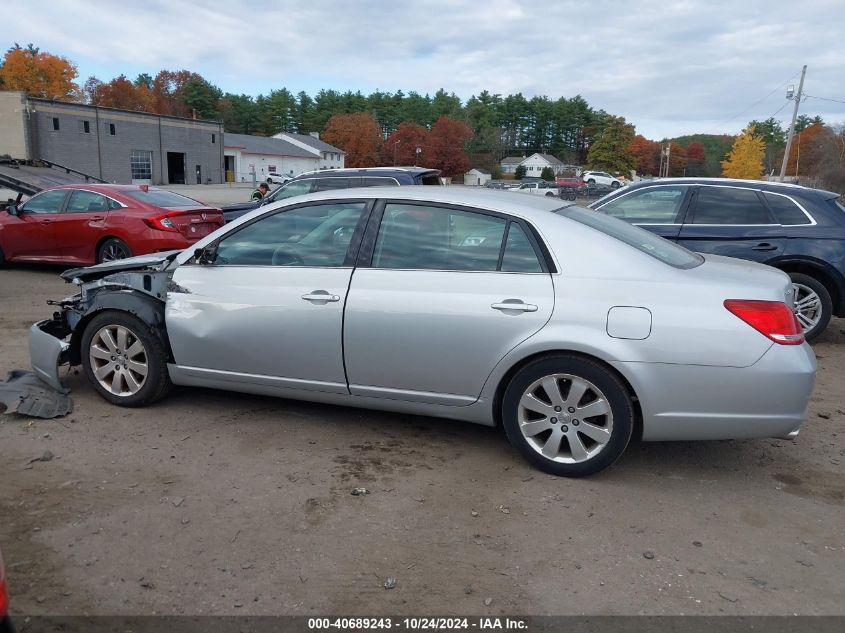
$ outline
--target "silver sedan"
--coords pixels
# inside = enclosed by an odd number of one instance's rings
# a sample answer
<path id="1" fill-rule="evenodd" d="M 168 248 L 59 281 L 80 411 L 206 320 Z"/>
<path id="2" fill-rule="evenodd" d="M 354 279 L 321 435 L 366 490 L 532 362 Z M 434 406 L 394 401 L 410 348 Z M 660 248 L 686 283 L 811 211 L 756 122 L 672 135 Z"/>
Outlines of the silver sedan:
<path id="1" fill-rule="evenodd" d="M 262 207 L 206 237 L 190 250 L 129 259 L 64 273 L 82 292 L 61 302 L 62 311 L 31 328 L 30 346 L 34 369 L 59 388 L 57 364 L 82 365 L 95 391 L 115 405 L 138 407 L 160 399 L 173 385 L 200 386 L 501 425 L 515 448 L 536 467 L 557 475 L 582 476 L 600 471 L 620 457 L 635 432 L 645 440 L 698 440 L 795 436 L 803 419 L 815 377 L 815 358 L 791 312 L 792 291 L 789 277 L 773 268 L 735 259 L 699 255 L 623 222 L 555 199 L 460 188 L 404 187 L 322 192 Z"/>

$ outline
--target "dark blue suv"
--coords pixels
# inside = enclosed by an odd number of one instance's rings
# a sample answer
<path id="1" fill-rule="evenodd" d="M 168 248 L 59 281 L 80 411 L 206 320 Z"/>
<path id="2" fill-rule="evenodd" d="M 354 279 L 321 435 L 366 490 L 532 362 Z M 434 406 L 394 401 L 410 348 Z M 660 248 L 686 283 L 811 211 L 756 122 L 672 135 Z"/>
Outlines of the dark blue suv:
<path id="1" fill-rule="evenodd" d="M 591 208 L 640 226 L 695 251 L 752 260 L 773 266 L 789 274 L 794 284 L 796 313 L 808 340 L 815 338 L 825 329 L 832 315 L 845 316 L 845 210 L 836 193 L 787 184 L 726 179 L 690 178 L 638 181 L 592 203 Z"/>
<path id="2" fill-rule="evenodd" d="M 440 171 L 419 167 L 377 167 L 373 168 L 352 168 L 314 171 L 301 174 L 269 193 L 260 200 L 251 200 L 247 202 L 222 206 L 225 222 L 229 222 L 260 206 L 292 197 L 318 191 L 360 187 L 412 185 L 441 185 Z"/>

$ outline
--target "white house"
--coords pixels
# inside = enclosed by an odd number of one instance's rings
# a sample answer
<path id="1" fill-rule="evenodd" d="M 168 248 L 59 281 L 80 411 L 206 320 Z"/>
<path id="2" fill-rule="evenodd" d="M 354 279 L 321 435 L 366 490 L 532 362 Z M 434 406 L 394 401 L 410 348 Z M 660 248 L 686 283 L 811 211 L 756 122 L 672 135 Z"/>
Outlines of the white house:
<path id="1" fill-rule="evenodd" d="M 346 152 L 319 139 L 319 133 L 314 132 L 309 135 L 283 132 L 272 136 L 276 138 L 283 140 L 315 154 L 319 157 L 319 169 L 337 169 L 344 168 L 345 164 L 345 158 Z"/>
<path id="2" fill-rule="evenodd" d="M 249 182 L 253 180 L 265 181 L 269 173 L 274 173 L 295 176 L 305 172 L 319 169 L 321 160 L 319 152 L 305 149 L 299 145 L 278 138 L 228 133 L 224 133 L 224 158 L 228 181 Z"/>
<path id="3" fill-rule="evenodd" d="M 502 173 L 515 173 L 517 166 L 524 166 L 526 171 L 525 174 L 528 177 L 540 177 L 544 167 L 550 167 L 556 175 L 563 171 L 565 167 L 564 163 L 555 157 L 549 154 L 535 153 L 528 157 L 507 157 L 502 160 L 500 164 Z"/>
<path id="4" fill-rule="evenodd" d="M 478 168 L 474 168 L 465 173 L 464 178 L 464 185 L 482 186 L 489 182 L 490 182 L 492 176 L 488 171 Z"/>

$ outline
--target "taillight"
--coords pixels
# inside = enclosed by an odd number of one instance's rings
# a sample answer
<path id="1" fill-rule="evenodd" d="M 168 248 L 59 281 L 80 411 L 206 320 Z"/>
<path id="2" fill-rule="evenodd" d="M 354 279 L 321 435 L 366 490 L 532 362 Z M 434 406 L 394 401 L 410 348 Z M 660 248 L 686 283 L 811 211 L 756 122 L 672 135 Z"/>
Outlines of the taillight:
<path id="1" fill-rule="evenodd" d="M 800 345 L 805 339 L 801 325 L 790 308 L 782 302 L 757 300 L 727 300 L 723 302 L 726 309 L 774 342 L 783 345 Z"/>
<path id="2" fill-rule="evenodd" d="M 167 213 L 149 218 L 144 218 L 144 222 L 152 228 L 158 230 L 177 232 L 179 231 L 170 219 L 176 213 Z"/>

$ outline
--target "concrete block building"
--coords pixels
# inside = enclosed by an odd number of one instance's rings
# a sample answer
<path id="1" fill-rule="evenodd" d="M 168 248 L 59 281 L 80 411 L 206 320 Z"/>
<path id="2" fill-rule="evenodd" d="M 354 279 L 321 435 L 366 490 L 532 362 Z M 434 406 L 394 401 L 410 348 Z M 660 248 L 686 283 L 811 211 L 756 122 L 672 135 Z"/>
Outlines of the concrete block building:
<path id="1" fill-rule="evenodd" d="M 195 184 L 223 182 L 223 128 L 220 122 L 191 119 L 27 97 L 21 92 L 0 92 L 0 153 L 22 160 L 45 160 L 74 169 L 110 182 L 144 184 Z"/>

